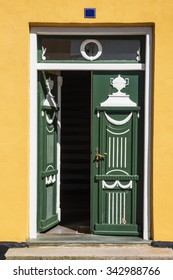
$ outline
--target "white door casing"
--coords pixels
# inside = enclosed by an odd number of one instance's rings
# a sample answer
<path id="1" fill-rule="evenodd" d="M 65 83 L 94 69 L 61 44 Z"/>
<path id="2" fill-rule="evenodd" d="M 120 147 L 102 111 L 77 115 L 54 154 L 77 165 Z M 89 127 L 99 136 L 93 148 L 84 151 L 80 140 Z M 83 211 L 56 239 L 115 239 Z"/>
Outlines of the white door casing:
<path id="1" fill-rule="evenodd" d="M 30 207 L 29 214 L 29 238 L 37 238 L 37 71 L 40 70 L 92 70 L 136 70 L 145 70 L 145 106 L 144 135 L 144 191 L 143 195 L 144 199 L 143 204 L 143 239 L 148 240 L 150 237 L 150 189 L 151 157 L 150 159 L 151 151 L 151 113 L 152 103 L 151 105 L 152 97 L 151 85 L 152 69 L 152 29 L 149 27 L 93 27 L 95 28 L 81 27 L 66 28 L 62 27 L 32 27 L 30 33 L 30 172 L 29 170 L 30 178 L 30 192 L 29 203 Z M 105 63 L 101 64 L 69 63 L 37 63 L 37 35 L 84 35 L 84 34 L 93 36 L 96 35 L 113 35 L 111 36 L 120 35 L 145 35 L 146 41 L 145 64 L 111 64 Z M 62 81 L 59 80 L 59 95 Z M 57 204 L 57 212 L 59 208 Z"/>

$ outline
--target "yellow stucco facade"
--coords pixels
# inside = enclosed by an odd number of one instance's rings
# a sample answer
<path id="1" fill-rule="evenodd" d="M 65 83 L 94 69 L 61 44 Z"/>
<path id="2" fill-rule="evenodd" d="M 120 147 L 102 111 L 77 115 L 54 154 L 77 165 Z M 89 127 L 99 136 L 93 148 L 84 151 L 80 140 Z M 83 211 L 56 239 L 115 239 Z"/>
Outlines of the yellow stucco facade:
<path id="1" fill-rule="evenodd" d="M 169 0 L 142 0 L 124 0 L 118 1 L 110 0 L 106 2 L 102 0 L 86 0 L 82 1 L 58 0 L 47 1 L 43 0 L 28 0 L 6 1 L 0 0 L 1 37 L 0 52 L 0 125 L 1 129 L 0 148 L 0 241 L 27 241 L 29 234 L 29 153 L 31 148 L 29 144 L 30 128 L 30 120 L 29 116 L 30 106 L 29 102 L 30 90 L 29 84 L 30 76 L 30 26 L 97 26 L 151 26 L 153 30 L 153 110 L 152 137 L 151 204 L 151 236 L 153 240 L 166 241 L 173 241 L 173 225 L 172 221 L 173 207 L 173 192 L 172 183 L 173 161 L 173 120 L 172 115 L 173 93 L 172 71 L 173 55 L 173 2 Z M 96 19 L 85 19 L 83 13 L 85 7 L 96 7 Z"/>

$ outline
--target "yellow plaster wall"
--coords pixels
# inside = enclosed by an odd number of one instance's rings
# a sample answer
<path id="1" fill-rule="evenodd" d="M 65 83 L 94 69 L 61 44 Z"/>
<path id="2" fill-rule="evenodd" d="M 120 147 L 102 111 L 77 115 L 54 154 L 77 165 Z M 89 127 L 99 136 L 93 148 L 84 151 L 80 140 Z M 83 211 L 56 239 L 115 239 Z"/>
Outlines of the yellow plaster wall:
<path id="1" fill-rule="evenodd" d="M 173 93 L 173 72 L 172 68 L 173 62 L 173 34 L 172 30 L 173 22 L 173 0 L 167 0 L 163 1 L 159 0 L 124 0 L 118 1 L 110 0 L 106 2 L 105 0 L 53 0 L 49 1 L 43 0 L 7 0 L 9 1 L 0 0 L 0 34 L 1 38 L 0 51 L 0 166 L 0 241 L 26 241 L 28 237 L 29 219 L 29 134 L 29 25 L 38 26 L 58 26 L 77 26 L 82 25 L 97 26 L 114 26 L 123 25 L 127 26 L 152 25 L 155 33 L 154 62 L 154 83 L 153 106 L 154 111 L 153 122 L 153 145 L 152 210 L 152 236 L 154 240 L 167 241 L 173 241 L 173 225 L 172 221 L 173 205 L 173 190 L 172 183 L 173 161 L 173 146 L 172 142 L 173 134 L 173 120 L 172 115 Z M 84 7 L 92 7 L 97 9 L 97 15 L 95 19 L 84 19 L 83 14 Z"/>

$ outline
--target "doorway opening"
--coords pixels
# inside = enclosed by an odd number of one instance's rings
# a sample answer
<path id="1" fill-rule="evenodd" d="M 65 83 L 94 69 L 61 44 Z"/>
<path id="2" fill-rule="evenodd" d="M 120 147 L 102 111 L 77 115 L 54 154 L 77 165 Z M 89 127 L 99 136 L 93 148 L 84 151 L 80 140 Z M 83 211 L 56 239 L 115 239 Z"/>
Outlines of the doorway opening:
<path id="1" fill-rule="evenodd" d="M 91 73 L 84 71 L 65 71 L 61 73 L 63 79 L 63 83 L 61 99 L 61 174 L 61 218 L 62 220 L 60 224 L 80 232 L 83 227 L 89 227 L 90 223 L 90 116 L 91 84 Z"/>
<path id="2" fill-rule="evenodd" d="M 63 81 L 61 96 L 61 151 L 60 192 L 61 222 L 55 227 L 46 233 L 63 234 L 90 233 L 90 150 L 91 152 L 90 143 L 90 127 L 91 119 L 90 121 L 91 109 L 91 71 L 62 71 L 61 74 Z"/>

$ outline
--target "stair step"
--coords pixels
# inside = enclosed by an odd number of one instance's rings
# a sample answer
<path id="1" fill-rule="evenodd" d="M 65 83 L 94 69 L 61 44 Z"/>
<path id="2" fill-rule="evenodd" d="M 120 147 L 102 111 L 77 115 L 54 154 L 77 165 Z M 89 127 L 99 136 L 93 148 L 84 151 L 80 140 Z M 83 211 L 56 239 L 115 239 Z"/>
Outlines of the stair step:
<path id="1" fill-rule="evenodd" d="M 30 259 L 35 260 L 68 260 L 129 260 L 173 260 L 173 250 L 169 248 L 154 248 L 149 245 L 145 244 L 141 245 L 130 245 L 120 246 L 114 245 L 94 246 L 88 245 L 90 246 L 81 245 L 77 246 L 73 245 L 59 246 L 58 247 L 52 246 L 40 246 L 36 245 L 28 248 L 14 248 L 10 249 L 6 252 L 5 256 L 7 260 L 26 260 Z"/>

